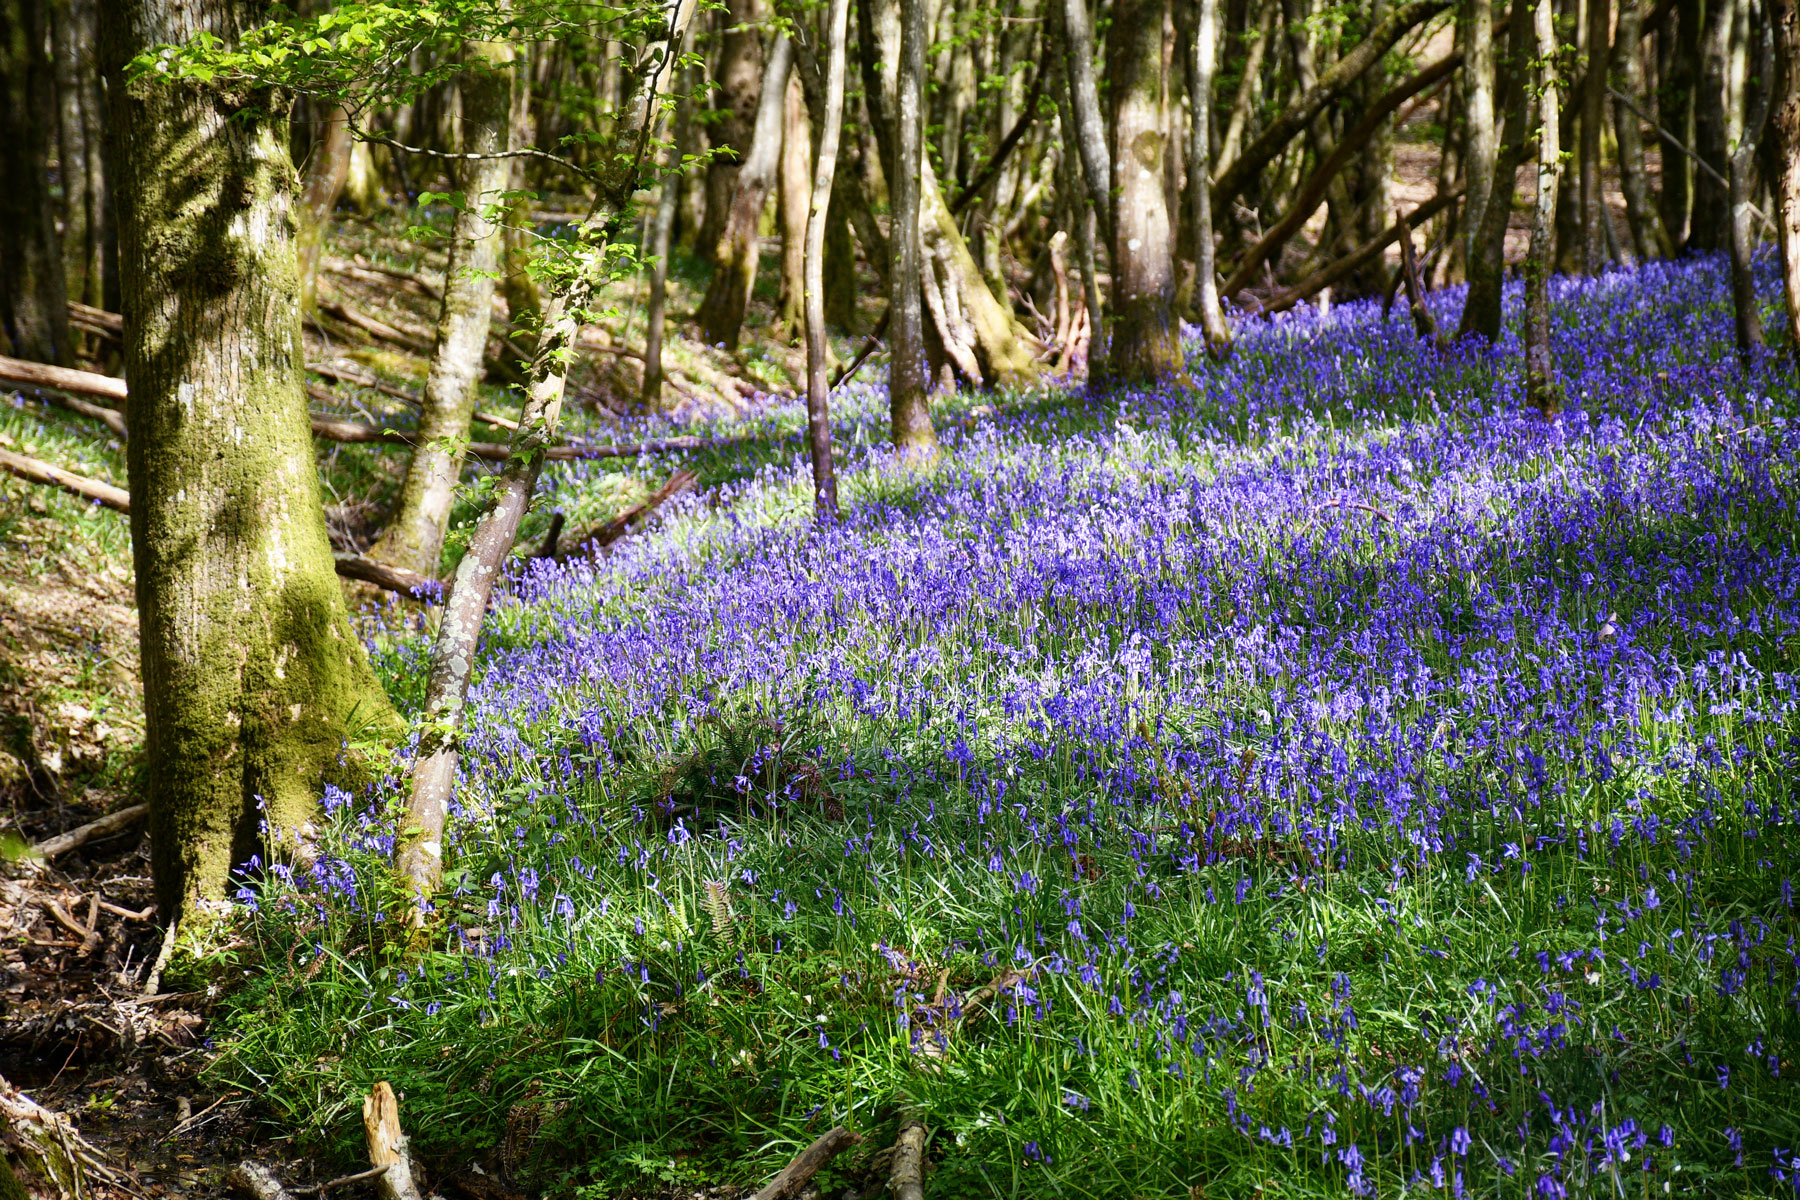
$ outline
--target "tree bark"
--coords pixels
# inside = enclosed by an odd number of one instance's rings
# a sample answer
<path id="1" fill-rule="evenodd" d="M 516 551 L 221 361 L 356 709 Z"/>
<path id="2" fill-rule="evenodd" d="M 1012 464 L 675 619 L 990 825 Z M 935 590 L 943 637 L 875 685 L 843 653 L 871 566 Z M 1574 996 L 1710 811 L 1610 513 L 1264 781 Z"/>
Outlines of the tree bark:
<path id="1" fill-rule="evenodd" d="M 760 252 L 758 229 L 770 188 L 774 185 L 779 164 L 787 79 L 794 55 L 792 40 L 779 34 L 770 53 L 748 151 L 737 171 L 721 233 L 713 250 L 714 271 L 696 317 L 707 341 L 736 349 L 755 280 Z"/>
<path id="2" fill-rule="evenodd" d="M 329 112 L 323 129 L 315 141 L 303 178 L 296 244 L 302 311 L 306 316 L 317 311 L 317 279 L 325 238 L 335 209 L 349 175 L 351 144 L 348 111 L 341 105 L 333 105 Z"/>
<path id="3" fill-rule="evenodd" d="M 1231 162 L 1238 157 L 1242 144 L 1243 131 L 1261 94 L 1263 64 L 1279 12 L 1278 0 L 1258 0 L 1260 17 L 1256 32 L 1251 39 L 1242 73 L 1235 91 L 1225 133 L 1218 148 L 1214 165 Z"/>
<path id="4" fill-rule="evenodd" d="M 694 0 L 667 0 L 667 28 L 634 56 L 632 97 L 618 117 L 613 140 L 598 175 L 594 201 L 580 231 L 575 273 L 550 294 L 529 374 L 526 400 L 508 459 L 497 475 L 466 552 L 452 579 L 428 670 L 422 732 L 412 774 L 403 836 L 396 849 L 396 868 L 404 883 L 421 900 L 409 917 L 418 926 L 426 921 L 426 905 L 442 880 L 444 826 L 455 779 L 464 707 L 489 596 L 514 543 L 540 473 L 548 444 L 555 438 L 571 360 L 583 319 L 607 279 L 606 249 L 622 226 L 631 196 L 639 185 L 658 100 L 670 61 L 678 54 L 694 9 Z"/>
<path id="5" fill-rule="evenodd" d="M 461 445 L 466 442 L 478 397 L 502 241 L 502 223 L 483 210 L 498 204 L 510 178 L 510 160 L 490 158 L 457 162 L 456 179 L 466 201 L 455 217 L 449 244 L 443 296 L 413 450 L 397 508 L 369 558 L 426 576 L 437 576 L 454 493 L 461 474 Z M 461 154 L 495 154 L 508 149 L 512 48 L 505 42 L 469 42 L 464 49 L 464 66 L 459 82 L 462 97 Z"/>
<path id="6" fill-rule="evenodd" d="M 1162 49 L 1167 0 L 1115 0 L 1107 47 L 1113 192 L 1112 229 L 1113 313 L 1107 370 L 1109 380 L 1123 384 L 1157 384 L 1181 378 L 1186 371 L 1174 314 L 1175 275 L 1171 250 L 1172 233 L 1163 185 L 1166 140 L 1163 106 Z"/>
<path id="7" fill-rule="evenodd" d="M 833 0 L 827 13 L 825 93 L 805 241 L 805 313 L 807 356 L 808 443 L 813 473 L 816 523 L 822 525 L 836 522 L 838 513 L 829 406 L 829 348 L 827 340 L 824 270 L 827 233 L 842 124 L 846 71 L 849 0 Z"/>
<path id="8" fill-rule="evenodd" d="M 1587 35 L 1586 76 L 1580 116 L 1580 200 L 1582 220 L 1583 268 L 1588 275 L 1599 275 L 1607 258 L 1606 238 L 1602 222 L 1609 221 L 1602 188 L 1601 138 L 1604 119 L 1611 31 L 1610 0 L 1585 0 L 1587 7 Z"/>
<path id="9" fill-rule="evenodd" d="M 1734 41 L 1734 77 L 1740 81 L 1736 105 L 1742 113 L 1742 122 L 1728 166 L 1728 192 L 1730 204 L 1730 254 L 1736 348 L 1743 371 L 1749 375 L 1760 366 L 1764 348 L 1764 333 L 1752 270 L 1752 256 L 1755 246 L 1754 216 L 1755 162 L 1773 98 L 1776 72 L 1773 32 L 1766 20 L 1746 29 Z M 1754 75 L 1761 85 L 1752 95 L 1748 90 L 1751 77 L 1750 42 L 1754 37 L 1758 52 Z M 1727 8 L 1739 7 L 1738 16 L 1749 16 L 1750 0 L 1723 0 Z"/>
<path id="10" fill-rule="evenodd" d="M 1772 116 L 1779 157 L 1779 171 L 1772 184 L 1778 215 L 1778 233 L 1786 322 L 1791 354 L 1800 367 L 1800 0 L 1771 0 L 1771 17 L 1777 44 L 1777 91 Z"/>
<path id="11" fill-rule="evenodd" d="M 1693 146 L 1696 95 L 1699 79 L 1699 59 L 1702 37 L 1702 0 L 1678 0 L 1658 38 L 1663 43 L 1656 114 L 1662 127 L 1685 146 Z M 1671 155 L 1665 146 L 1659 157 L 1662 164 L 1658 209 L 1668 238 L 1676 253 L 1686 248 L 1689 241 L 1695 179 L 1698 173 L 1685 155 Z"/>
<path id="12" fill-rule="evenodd" d="M 714 121 L 709 125 L 711 146 L 716 153 L 707 165 L 705 214 L 695 242 L 702 253 L 711 256 L 724 233 L 742 159 L 749 153 L 765 74 L 761 33 L 757 26 L 761 14 L 759 0 L 730 0 L 719 21 L 723 24 L 715 78 Z"/>
<path id="13" fill-rule="evenodd" d="M 1083 308 L 1088 320 L 1089 334 L 1087 358 L 1088 373 L 1092 378 L 1096 347 L 1104 346 L 1101 322 L 1101 299 L 1098 291 L 1096 261 L 1097 221 L 1087 193 L 1081 182 L 1082 170 L 1078 141 L 1077 125 L 1066 64 L 1056 63 L 1056 94 L 1063 145 L 1059 157 L 1059 184 L 1065 195 L 1077 252 L 1077 264 L 1082 275 Z M 1066 347 L 1058 359 L 1058 369 L 1066 367 L 1072 355 L 1072 347 Z M 1053 37 L 1056 23 L 1053 16 Z"/>
<path id="14" fill-rule="evenodd" d="M 1086 0 L 1052 0 L 1058 2 L 1075 145 L 1078 151 L 1081 173 L 1093 214 L 1103 226 L 1103 235 L 1110 244 L 1113 185 L 1109 147 L 1094 72 L 1095 43 Z"/>
<path id="15" fill-rule="evenodd" d="M 532 226 L 530 216 L 531 197 L 528 193 L 527 159 L 519 158 L 510 161 L 509 190 L 516 194 L 507 202 L 505 225 L 502 237 L 503 276 L 502 285 L 509 321 L 516 331 L 532 330 L 540 314 L 541 302 L 538 285 L 529 272 Z M 512 72 L 508 144 L 516 149 L 537 143 L 531 107 L 532 99 L 531 72 L 522 65 Z"/>
<path id="16" fill-rule="evenodd" d="M 1694 100 L 1694 151 L 1716 174 L 1698 170 L 1693 181 L 1694 198 L 1688 245 L 1705 251 L 1730 248 L 1730 202 L 1728 185 L 1717 181 L 1728 178 L 1730 44 L 1733 6 L 1730 0 L 1713 0 L 1707 5 L 1700 50 L 1700 79 Z"/>
<path id="17" fill-rule="evenodd" d="M 1217 58 L 1218 0 L 1198 0 L 1188 67 L 1190 102 L 1188 185 L 1194 230 L 1195 297 L 1208 352 L 1217 360 L 1229 356 L 1233 338 L 1221 306 L 1215 259 L 1210 180 L 1213 76 Z"/>
<path id="18" fill-rule="evenodd" d="M 921 212 L 925 54 L 929 35 L 926 0 L 899 0 L 900 29 L 893 111 L 894 164 L 889 176 L 891 219 L 889 235 L 890 370 L 889 375 L 891 434 L 894 446 L 906 457 L 928 457 L 935 452 L 936 438 L 930 415 L 925 357 L 921 253 Z"/>
<path id="19" fill-rule="evenodd" d="M 1622 103 L 1613 106 L 1621 183 L 1634 250 L 1641 261 L 1670 257 L 1674 253 L 1666 232 L 1653 206 L 1645 161 L 1644 142 L 1638 116 Z M 1644 92 L 1640 45 L 1643 21 L 1643 0 L 1622 0 L 1614 40 L 1610 72 L 1614 86 L 1635 105 Z M 1665 180 L 1674 165 L 1669 156 L 1663 155 Z"/>
<path id="20" fill-rule="evenodd" d="M 663 166 L 661 186 L 652 224 L 649 251 L 652 257 L 646 324 L 645 350 L 641 400 L 652 409 L 661 407 L 664 378 L 663 353 L 666 318 L 668 260 L 682 177 L 683 148 L 689 135 L 693 102 L 692 71 L 685 78 L 677 104 L 675 135 L 669 145 Z"/>
<path id="21" fill-rule="evenodd" d="M 1508 33 L 1509 43 L 1504 72 L 1507 105 L 1506 138 L 1496 164 L 1489 195 L 1468 264 L 1469 283 L 1457 336 L 1478 335 L 1493 343 L 1501 336 L 1505 238 L 1512 214 L 1517 172 L 1527 153 L 1530 101 L 1525 64 L 1532 52 L 1532 0 L 1513 0 Z"/>
<path id="22" fill-rule="evenodd" d="M 1546 419 L 1560 411 L 1561 403 L 1552 363 L 1549 340 L 1549 279 L 1551 263 L 1554 211 L 1561 168 L 1557 84 L 1554 63 L 1555 44 L 1551 0 L 1536 0 L 1534 27 L 1538 59 L 1537 76 L 1538 101 L 1536 194 L 1525 274 L 1525 374 L 1527 399 Z"/>
<path id="23" fill-rule="evenodd" d="M 804 332 L 805 250 L 810 204 L 810 173 L 813 140 L 798 73 L 791 71 L 785 95 L 778 187 L 779 224 L 782 241 L 782 268 L 777 321 L 781 331 L 790 336 Z"/>
<path id="24" fill-rule="evenodd" d="M 1495 95 L 1496 67 L 1493 40 L 1493 0 L 1466 0 L 1463 29 L 1465 49 L 1465 173 L 1468 199 L 1464 215 L 1466 261 L 1473 261 L 1479 253 L 1478 237 L 1484 213 L 1493 188 L 1497 151 Z"/>
<path id="25" fill-rule="evenodd" d="M 73 347 L 67 322 L 65 272 L 48 174 L 56 122 L 55 76 L 46 52 L 47 0 L 0 0 L 0 177 L 6 181 L 0 188 L 0 328 L 12 356 L 65 365 L 73 363 Z"/>
<path id="26" fill-rule="evenodd" d="M 95 66 L 95 35 L 96 5 L 94 0 L 62 0 L 51 7 L 52 35 L 55 62 L 58 120 L 58 158 L 63 187 L 63 252 L 65 264 L 65 288 L 68 298 L 104 308 L 103 205 L 105 178 L 100 149 L 104 134 L 99 106 L 101 94 Z"/>
<path id="27" fill-rule="evenodd" d="M 229 46 L 265 12 L 254 0 L 116 0 L 102 7 L 102 38 L 113 105 L 109 125 L 117 188 L 131 430 L 127 455 L 146 722 L 145 796 L 151 810 L 152 862 L 160 908 L 185 923 L 227 892 L 230 868 L 259 851 L 266 860 L 290 850 L 309 824 L 322 778 L 335 770 L 347 738 L 398 732 L 396 719 L 349 622 L 326 532 L 305 402 L 294 247 L 294 174 L 286 150 L 286 113 L 273 92 L 229 93 L 150 72 L 127 79 L 125 65 L 143 50 L 208 34 Z"/>

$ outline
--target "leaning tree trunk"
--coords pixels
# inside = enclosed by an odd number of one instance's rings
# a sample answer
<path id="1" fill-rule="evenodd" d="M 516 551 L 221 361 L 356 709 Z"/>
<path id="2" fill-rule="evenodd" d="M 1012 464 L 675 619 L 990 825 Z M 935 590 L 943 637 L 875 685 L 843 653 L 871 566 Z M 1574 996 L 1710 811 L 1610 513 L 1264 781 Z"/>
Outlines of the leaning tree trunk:
<path id="1" fill-rule="evenodd" d="M 1653 207 L 1645 161 L 1645 148 L 1639 117 L 1626 103 L 1614 103 L 1614 118 L 1621 182 L 1634 249 L 1640 260 L 1671 257 L 1673 252 L 1666 231 Z M 1639 104 L 1644 91 L 1640 44 L 1645 0 L 1621 0 L 1610 67 L 1614 87 L 1634 105 Z M 1673 152 L 1665 152 L 1664 163 L 1672 161 Z"/>
<path id="2" fill-rule="evenodd" d="M 46 0 L 0 0 L 0 180 L 0 331 L 13 357 L 71 366 L 73 353 L 67 320 L 64 266 L 49 183 L 52 136 L 56 127 L 55 78 L 46 50 Z"/>
<path id="3" fill-rule="evenodd" d="M 1497 159 L 1490 191 L 1471 251 L 1468 266 L 1468 287 L 1457 336 L 1479 335 L 1490 342 L 1497 341 L 1502 330 L 1505 238 L 1511 218 L 1516 188 L 1516 174 L 1527 153 L 1530 104 L 1528 77 L 1523 65 L 1532 50 L 1531 17 L 1532 0 L 1514 0 L 1509 23 L 1505 89 L 1507 101 L 1506 140 Z"/>
<path id="4" fill-rule="evenodd" d="M 1163 32 L 1168 0 L 1116 0 L 1107 45 L 1113 175 L 1112 233 L 1113 311 L 1107 371 L 1110 381 L 1125 384 L 1155 384 L 1181 378 L 1185 368 L 1173 306 L 1176 281 L 1171 251 L 1172 236 L 1163 185 L 1166 142 L 1161 79 Z"/>
<path id="5" fill-rule="evenodd" d="M 449 244 L 443 297 L 414 446 L 397 508 L 369 558 L 429 577 L 436 577 L 462 462 L 460 446 L 466 442 L 477 401 L 503 237 L 502 221 L 489 219 L 485 209 L 500 204 L 510 176 L 509 161 L 499 157 L 459 162 L 458 181 L 467 203 L 456 215 Z M 490 155 L 505 151 L 509 128 L 511 44 L 501 42 L 469 42 L 465 48 L 460 87 L 462 106 L 462 153 Z"/>
<path id="6" fill-rule="evenodd" d="M 444 828 L 456 774 L 465 702 L 490 594 L 512 549 L 544 463 L 546 449 L 555 438 L 578 331 L 608 278 L 607 249 L 625 222 L 630 199 L 640 184 L 660 95 L 670 61 L 680 53 L 696 0 L 667 0 L 665 29 L 638 52 L 629 66 L 633 82 L 630 99 L 618 114 L 613 141 L 599 171 L 593 203 L 578 235 L 572 270 L 550 291 L 528 377 L 526 398 L 505 465 L 498 473 L 450 585 L 428 669 L 422 733 L 413 768 L 402 836 L 396 847 L 396 869 L 406 887 L 421 901 L 407 916 L 416 928 L 426 923 L 428 901 L 442 882 Z"/>
<path id="7" fill-rule="evenodd" d="M 396 720 L 349 620 L 328 542 L 305 400 L 294 245 L 295 178 L 286 147 L 287 119 L 280 96 L 271 91 L 218 89 L 152 72 L 129 75 L 127 63 L 152 47 L 212 35 L 228 46 L 265 14 L 255 0 L 112 0 L 102 8 L 102 34 L 111 96 L 111 157 L 118 194 L 131 431 L 127 456 L 146 725 L 145 797 L 150 807 L 152 862 L 161 912 L 187 923 L 226 894 L 231 868 L 259 852 L 265 860 L 293 852 L 307 835 L 322 779 L 336 771 L 348 737 L 398 733 Z"/>
<path id="8" fill-rule="evenodd" d="M 1213 80 L 1217 54 L 1218 0 L 1198 0 L 1191 50 L 1187 64 L 1190 99 L 1188 186 L 1194 227 L 1195 287 L 1196 302 L 1208 351 L 1217 360 L 1228 356 L 1232 347 L 1232 335 L 1221 308 L 1215 258 L 1210 181 L 1212 158 L 1211 138 Z"/>
<path id="9" fill-rule="evenodd" d="M 832 0 L 827 16 L 825 93 L 820 120 L 820 133 L 805 242 L 805 317 L 807 361 L 808 442 L 814 480 L 815 522 L 821 525 L 836 522 L 838 510 L 830 421 L 824 268 L 828 220 L 842 126 L 846 71 L 849 0 Z"/>
<path id="10" fill-rule="evenodd" d="M 1549 339 L 1549 281 L 1555 204 L 1561 168 L 1557 84 L 1554 64 L 1555 40 L 1550 0 L 1537 0 L 1534 21 L 1538 63 L 1536 80 L 1539 99 L 1536 188 L 1527 261 L 1525 267 L 1525 372 L 1527 401 L 1547 418 L 1560 411 L 1560 400 L 1553 372 Z"/>
<path id="11" fill-rule="evenodd" d="M 1779 173 L 1772 183 L 1778 215 L 1778 232 L 1787 328 L 1791 353 L 1800 366 L 1800 0 L 1771 0 L 1773 32 L 1777 40 L 1778 70 L 1772 120 L 1779 153 Z"/>
<path id="12" fill-rule="evenodd" d="M 770 188 L 775 184 L 779 166 L 787 78 L 795 55 L 791 38 L 779 35 L 770 53 L 748 152 L 738 168 L 721 234 L 712 250 L 714 270 L 696 316 L 707 342 L 736 349 L 754 284 L 760 255 L 758 228 Z"/>
<path id="13" fill-rule="evenodd" d="M 347 108 L 335 104 L 330 110 L 322 133 L 315 141 L 303 178 L 297 242 L 297 265 L 303 314 L 316 313 L 318 273 L 325 239 L 332 216 L 349 176 L 352 142 Z"/>
<path id="14" fill-rule="evenodd" d="M 890 313 L 890 420 L 892 441 L 903 456 L 930 456 L 937 442 L 930 415 L 925 357 L 920 242 L 923 142 L 925 55 L 928 37 L 926 0 L 899 0 L 900 37 L 892 112 L 894 155 L 889 181 L 891 206 L 889 291 Z"/>

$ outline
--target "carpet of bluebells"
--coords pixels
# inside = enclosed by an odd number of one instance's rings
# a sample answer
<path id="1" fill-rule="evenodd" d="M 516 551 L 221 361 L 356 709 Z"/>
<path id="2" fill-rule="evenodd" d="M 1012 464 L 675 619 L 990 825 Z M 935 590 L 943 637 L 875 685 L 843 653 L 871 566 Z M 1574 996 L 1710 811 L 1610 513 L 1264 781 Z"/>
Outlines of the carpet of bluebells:
<path id="1" fill-rule="evenodd" d="M 304 873 L 278 868 L 242 894 L 261 971 L 233 1001 L 225 1072 L 266 1094 L 289 1125 L 354 1147 L 357 1099 L 377 1077 L 394 1081 L 417 1146 L 442 1160 L 506 1153 L 522 1176 L 602 1197 L 700 1179 L 755 1184 L 834 1122 L 870 1135 L 828 1178 L 836 1196 L 911 1110 L 932 1128 L 930 1194 L 948 1196 L 1472 1195 L 1518 1197 L 1787 1194 L 1800 1187 L 1800 955 L 1797 932 L 1800 602 L 1794 377 L 1782 346 L 1748 379 L 1733 359 L 1724 264 L 1705 258 L 1554 285 L 1555 347 L 1568 410 L 1552 423 L 1523 411 L 1517 340 L 1434 351 L 1375 303 L 1251 324 L 1227 365 L 1192 359 L 1192 384 L 1138 395 L 1046 390 L 946 410 L 942 460 L 911 469 L 880 450 L 882 393 L 856 384 L 838 395 L 847 519 L 826 533 L 809 529 L 805 462 L 791 439 L 605 558 L 527 572 L 489 623 L 434 950 L 407 958 L 382 949 L 397 778 L 365 798 L 330 792 L 332 851 Z M 426 642 L 396 621 L 374 640 L 396 696 L 416 700 Z M 1758 276 L 1772 313 L 1779 293 L 1767 258 Z M 1432 299 L 1452 329 L 1461 295 Z"/>

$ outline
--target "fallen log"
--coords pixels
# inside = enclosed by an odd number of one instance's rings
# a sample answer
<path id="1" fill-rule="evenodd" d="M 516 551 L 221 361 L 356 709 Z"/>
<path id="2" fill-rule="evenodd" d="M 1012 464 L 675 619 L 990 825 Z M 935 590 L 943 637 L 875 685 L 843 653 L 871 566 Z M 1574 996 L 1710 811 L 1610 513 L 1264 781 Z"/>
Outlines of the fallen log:
<path id="1" fill-rule="evenodd" d="M 28 481 L 58 487 L 122 513 L 129 513 L 129 495 L 124 489 L 79 475 L 34 458 L 0 448 L 0 468 Z"/>
<path id="2" fill-rule="evenodd" d="M 421 355 L 430 355 L 434 348 L 432 341 L 417 333 L 402 330 L 339 300 L 320 303 L 320 311 L 370 335 Z"/>
<path id="3" fill-rule="evenodd" d="M 0 1196 L 53 1197 L 59 1200 L 79 1200 L 92 1194 L 92 1179 L 118 1188 L 125 1179 L 103 1161 L 99 1151 L 83 1139 L 72 1119 L 43 1107 L 0 1076 L 0 1152 Z"/>
<path id="4" fill-rule="evenodd" d="M 245 1160 L 235 1166 L 229 1175 L 230 1180 L 258 1200 L 293 1200 L 293 1193 L 286 1189 L 272 1171 L 260 1164 Z"/>
<path id="5" fill-rule="evenodd" d="M 147 817 L 148 804 L 138 804 L 126 807 L 38 843 L 32 849 L 33 855 L 47 860 L 76 849 L 90 841 L 107 836 L 128 828 Z"/>
<path id="6" fill-rule="evenodd" d="M 119 314 L 71 300 L 67 302 L 67 312 L 69 323 L 85 330 L 115 341 L 122 340 L 124 328 L 123 317 Z"/>
<path id="7" fill-rule="evenodd" d="M 0 384 L 52 388 L 80 395 L 86 395 L 121 403 L 125 401 L 127 393 L 125 380 L 92 372 L 50 365 L 0 355 Z"/>
<path id="8" fill-rule="evenodd" d="M 783 1200 L 797 1193 L 829 1160 L 846 1147 L 859 1143 L 862 1137 L 841 1126 L 836 1126 L 821 1136 L 803 1150 L 766 1185 L 752 1196 L 752 1200 Z"/>
<path id="9" fill-rule="evenodd" d="M 917 1118 L 909 1117 L 903 1123 L 896 1141 L 889 1176 L 889 1189 L 895 1200 L 923 1200 L 922 1182 L 926 1133 L 925 1127 Z"/>

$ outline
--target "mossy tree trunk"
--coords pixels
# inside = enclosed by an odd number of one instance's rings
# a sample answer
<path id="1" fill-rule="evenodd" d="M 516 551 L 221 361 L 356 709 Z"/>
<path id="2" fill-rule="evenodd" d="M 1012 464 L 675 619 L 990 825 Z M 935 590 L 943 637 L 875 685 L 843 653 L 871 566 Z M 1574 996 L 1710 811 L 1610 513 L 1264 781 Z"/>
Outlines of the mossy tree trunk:
<path id="1" fill-rule="evenodd" d="M 1502 329 L 1505 238 L 1512 214 L 1518 166 L 1524 161 L 1529 143 L 1527 128 L 1531 106 L 1526 65 L 1532 53 L 1531 12 L 1532 0 L 1513 0 L 1508 32 L 1508 47 L 1500 80 L 1506 114 L 1505 140 L 1496 162 L 1490 190 L 1471 248 L 1468 266 L 1468 288 L 1457 337 L 1475 334 L 1491 342 L 1498 340 Z"/>
<path id="2" fill-rule="evenodd" d="M 1168 0 L 1117 0 L 1107 41 L 1107 71 L 1111 112 L 1113 316 L 1109 346 L 1108 377 L 1122 384 L 1152 384 L 1176 379 L 1185 371 L 1174 311 L 1175 279 L 1172 251 L 1172 232 L 1163 184 L 1167 145 L 1162 66 L 1163 33 Z"/>
<path id="3" fill-rule="evenodd" d="M 1778 215 L 1778 235 L 1784 292 L 1785 324 L 1790 342 L 1790 352 L 1800 366 L 1800 0 L 1772 0 L 1771 17 L 1777 42 L 1777 76 L 1772 118 L 1779 168 L 1771 182 Z"/>
<path id="4" fill-rule="evenodd" d="M 921 243 L 922 171 L 929 163 L 923 152 L 925 64 L 929 21 L 927 0 L 898 0 L 898 56 L 887 60 L 895 64 L 891 109 L 893 153 L 888 174 L 891 208 L 889 273 L 889 391 L 892 444 L 904 455 L 931 455 L 938 444 L 930 415 L 925 348 Z"/>
<path id="5" fill-rule="evenodd" d="M 500 203 L 511 174 L 510 159 L 488 158 L 458 162 L 457 180 L 466 202 L 455 218 L 449 246 L 444 291 L 415 444 L 396 511 L 369 557 L 427 576 L 436 576 L 461 465 L 460 446 L 467 441 L 478 394 L 502 245 L 503 220 L 490 220 L 484 209 Z M 508 135 L 513 51 L 507 43 L 471 42 L 465 48 L 465 67 L 460 77 L 462 153 L 491 155 L 505 150 Z"/>
<path id="6" fill-rule="evenodd" d="M 1621 183 L 1633 245 L 1640 260 L 1670 257 L 1673 250 L 1653 205 L 1645 162 L 1644 138 L 1638 115 L 1625 103 L 1615 103 L 1613 110 Z M 1634 104 L 1640 104 L 1644 89 L 1640 46 L 1645 0 L 1623 0 L 1618 17 L 1609 71 L 1615 87 Z"/>
<path id="7" fill-rule="evenodd" d="M 724 232 L 742 158 L 748 154 L 762 89 L 764 61 L 760 28 L 761 6 L 757 0 L 729 0 L 724 10 L 713 14 L 719 40 L 714 82 L 712 119 L 708 124 L 710 144 L 715 153 L 708 163 L 705 182 L 705 212 L 695 243 L 700 252 L 710 257 Z"/>
<path id="8" fill-rule="evenodd" d="M 147 48 L 209 34 L 229 46 L 266 11 L 254 0 L 115 0 L 103 6 L 101 32 L 111 100 L 109 127 L 118 198 L 130 424 L 127 458 L 146 721 L 146 789 L 157 896 L 163 912 L 186 922 L 227 893 L 230 869 L 258 852 L 266 859 L 292 851 L 306 833 L 322 780 L 340 764 L 346 740 L 362 731 L 397 734 L 396 719 L 350 623 L 327 540 L 304 393 L 294 241 L 298 182 L 286 146 L 286 111 L 280 97 L 264 91 L 235 94 L 151 72 L 129 79 L 125 64 Z"/>
<path id="9" fill-rule="evenodd" d="M 297 266 L 303 315 L 316 312 L 318 275 L 326 236 L 335 209 L 349 177 L 352 143 L 347 110 L 341 105 L 333 105 L 328 111 L 324 125 L 314 144 L 304 172 L 297 244 Z"/>
<path id="10" fill-rule="evenodd" d="M 50 187 L 49 165 L 56 128 L 55 77 L 45 46 L 48 33 L 47 0 L 0 0 L 0 181 L 0 314 L 0 329 L 13 357 L 71 366 L 73 351 L 67 322 L 64 269 Z"/>
<path id="11" fill-rule="evenodd" d="M 1533 26 L 1536 40 L 1538 109 L 1535 199 L 1525 274 L 1525 373 L 1527 400 L 1546 418 L 1560 411 L 1560 397 L 1554 376 L 1549 339 L 1549 277 L 1551 269 L 1554 214 L 1561 171 L 1559 113 L 1551 0 L 1537 0 Z"/>

